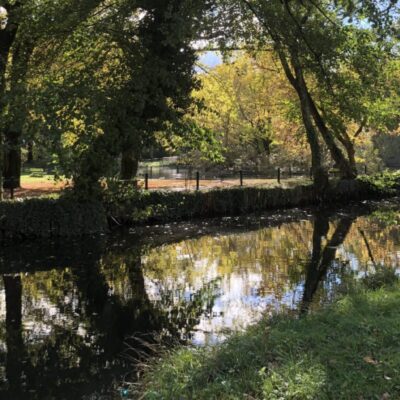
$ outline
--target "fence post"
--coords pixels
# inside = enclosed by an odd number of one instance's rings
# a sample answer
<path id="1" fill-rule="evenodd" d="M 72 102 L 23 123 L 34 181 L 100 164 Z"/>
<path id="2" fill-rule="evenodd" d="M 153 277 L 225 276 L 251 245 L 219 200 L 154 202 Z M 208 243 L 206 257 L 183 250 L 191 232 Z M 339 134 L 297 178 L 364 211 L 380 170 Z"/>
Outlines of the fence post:
<path id="1" fill-rule="evenodd" d="M 289 178 L 292 178 L 292 170 L 290 165 L 288 171 Z"/>
<path id="2" fill-rule="evenodd" d="M 243 171 L 241 170 L 239 171 L 240 177 L 240 186 L 243 186 Z"/>
<path id="3" fill-rule="evenodd" d="M 277 171 L 277 180 L 280 185 L 281 182 L 281 168 L 279 167 Z"/>
<path id="4" fill-rule="evenodd" d="M 196 190 L 199 190 L 200 188 L 200 174 L 198 170 L 196 173 Z"/>
<path id="5" fill-rule="evenodd" d="M 147 172 L 145 175 L 145 190 L 148 190 L 149 188 L 149 184 L 148 180 L 149 182 L 149 176 Z"/>
<path id="6" fill-rule="evenodd" d="M 179 165 L 177 165 L 176 168 L 176 174 L 179 174 Z"/>
<path id="7" fill-rule="evenodd" d="M 364 174 L 367 175 L 367 166 L 365 163 L 364 168 Z"/>
<path id="8" fill-rule="evenodd" d="M 152 178 L 153 176 L 153 167 L 150 167 L 150 172 L 149 177 Z"/>

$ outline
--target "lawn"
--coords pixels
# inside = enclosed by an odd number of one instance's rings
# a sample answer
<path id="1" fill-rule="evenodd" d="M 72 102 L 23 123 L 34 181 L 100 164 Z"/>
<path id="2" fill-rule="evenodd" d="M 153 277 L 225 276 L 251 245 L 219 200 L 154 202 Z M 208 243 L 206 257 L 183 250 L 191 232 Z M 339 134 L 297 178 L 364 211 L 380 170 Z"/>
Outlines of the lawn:
<path id="1" fill-rule="evenodd" d="M 221 345 L 202 349 L 186 347 L 171 351 L 151 363 L 143 378 L 140 388 L 140 396 L 147 400 L 164 399 L 208 399 L 264 399 L 268 400 L 289 399 L 347 399 L 351 400 L 382 399 L 400 399 L 400 288 L 397 283 L 394 286 L 373 290 L 361 290 L 316 313 L 300 318 L 284 316 L 272 320 L 265 319 L 245 332 L 233 336 Z"/>

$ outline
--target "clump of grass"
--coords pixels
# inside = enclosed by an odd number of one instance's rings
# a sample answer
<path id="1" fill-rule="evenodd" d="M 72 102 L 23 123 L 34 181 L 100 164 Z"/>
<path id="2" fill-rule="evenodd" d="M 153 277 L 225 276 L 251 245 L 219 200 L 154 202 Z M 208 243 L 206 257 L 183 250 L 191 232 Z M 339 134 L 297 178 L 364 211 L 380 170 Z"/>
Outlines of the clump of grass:
<path id="1" fill-rule="evenodd" d="M 135 397 L 151 400 L 186 399 L 269 399 L 395 399 L 400 398 L 400 315 L 398 311 L 400 306 L 399 284 L 393 286 L 349 295 L 325 309 L 303 318 L 278 317 L 271 321 L 265 320 L 241 333 L 234 336 L 221 345 L 201 349 L 189 348 L 179 348 L 160 358 L 144 375 L 140 393 L 134 393 Z"/>
<path id="2" fill-rule="evenodd" d="M 396 273 L 395 269 L 386 266 L 378 265 L 374 273 L 366 276 L 363 278 L 362 283 L 367 289 L 372 290 L 376 290 L 380 288 L 392 286 L 399 282 L 399 277 Z"/>

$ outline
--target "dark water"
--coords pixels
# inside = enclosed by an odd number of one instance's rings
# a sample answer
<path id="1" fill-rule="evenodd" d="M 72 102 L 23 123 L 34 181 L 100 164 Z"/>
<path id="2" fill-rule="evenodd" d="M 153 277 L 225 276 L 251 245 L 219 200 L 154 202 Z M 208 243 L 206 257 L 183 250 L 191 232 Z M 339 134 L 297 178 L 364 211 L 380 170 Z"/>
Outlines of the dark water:
<path id="1" fill-rule="evenodd" d="M 0 399 L 123 399 L 124 382 L 135 379 L 132 358 L 144 350 L 137 337 L 149 340 L 155 333 L 165 338 L 186 340 L 199 346 L 223 340 L 230 331 L 241 329 L 260 319 L 262 315 L 286 311 L 301 313 L 330 301 L 339 293 L 344 292 L 354 281 L 370 273 L 380 264 L 397 269 L 400 261 L 400 206 L 392 203 L 389 208 L 375 205 L 373 211 L 361 206 L 339 212 L 300 212 L 288 218 L 256 217 L 245 219 L 226 219 L 221 222 L 153 228 L 108 239 L 101 238 L 72 243 L 39 243 L 1 248 L 0 309 Z"/>

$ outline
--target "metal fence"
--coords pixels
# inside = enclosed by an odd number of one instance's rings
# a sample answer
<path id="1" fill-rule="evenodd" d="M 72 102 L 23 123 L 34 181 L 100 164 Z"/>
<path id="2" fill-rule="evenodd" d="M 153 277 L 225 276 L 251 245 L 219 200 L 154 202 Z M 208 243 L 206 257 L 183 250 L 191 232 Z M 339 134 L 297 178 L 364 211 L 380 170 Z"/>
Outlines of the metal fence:
<path id="1" fill-rule="evenodd" d="M 303 179 L 312 180 L 312 172 L 311 168 L 302 168 L 289 166 L 285 167 L 263 167 L 256 170 L 244 169 L 203 169 L 190 166 L 170 165 L 158 165 L 156 166 L 142 165 L 139 169 L 137 177 L 142 180 L 144 189 L 154 189 L 160 186 L 166 188 L 194 189 L 198 190 L 203 187 L 226 186 L 262 185 L 268 183 L 276 183 L 280 184 L 286 181 Z M 361 164 L 357 166 L 359 174 L 367 174 L 368 170 L 367 166 Z M 339 175 L 339 171 L 333 168 L 329 170 L 330 176 L 334 177 Z"/>

